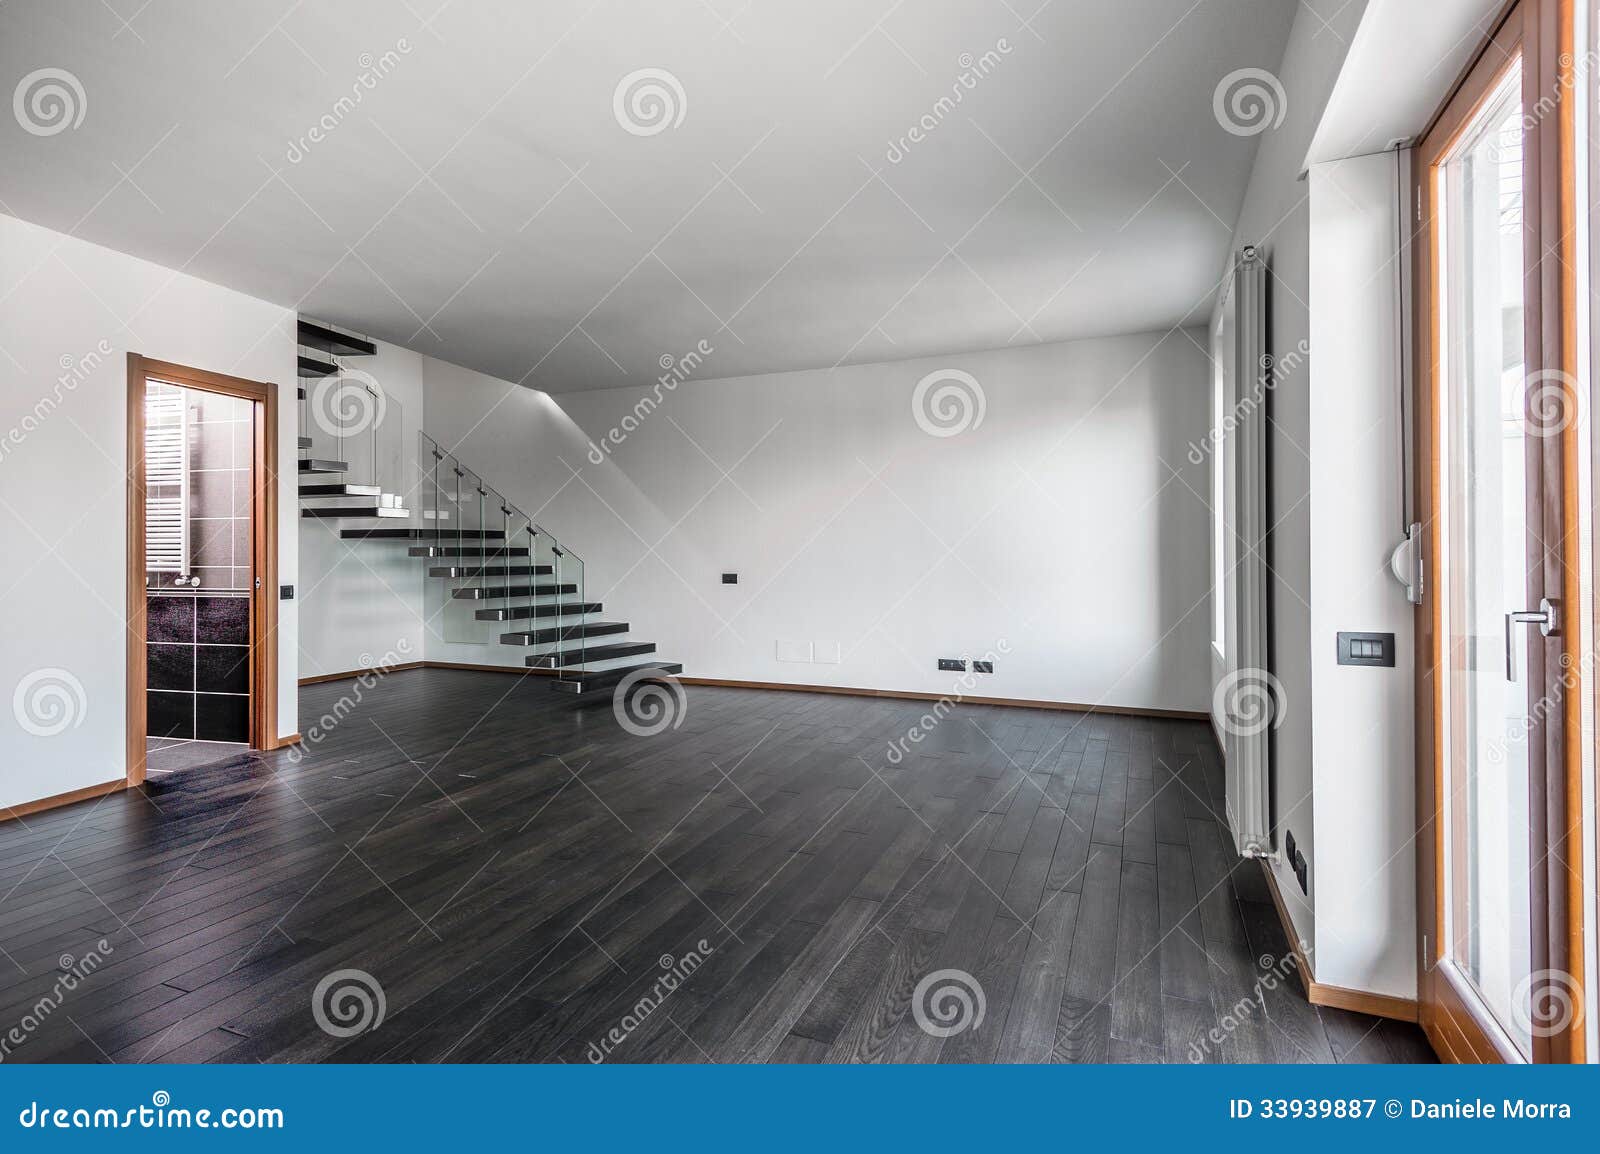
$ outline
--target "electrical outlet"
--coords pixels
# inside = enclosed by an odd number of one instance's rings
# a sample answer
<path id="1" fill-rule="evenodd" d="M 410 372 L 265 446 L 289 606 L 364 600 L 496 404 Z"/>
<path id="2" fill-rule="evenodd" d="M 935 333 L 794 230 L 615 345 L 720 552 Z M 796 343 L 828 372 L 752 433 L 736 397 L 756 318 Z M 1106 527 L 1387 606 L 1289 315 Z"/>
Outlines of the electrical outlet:
<path id="1" fill-rule="evenodd" d="M 962 659 L 938 659 L 938 669 L 944 671 L 965 672 L 967 668 L 966 660 Z"/>
<path id="2" fill-rule="evenodd" d="M 1298 847 L 1292 831 L 1286 830 L 1284 840 L 1284 859 L 1294 872 L 1302 892 L 1308 894 L 1308 864 L 1303 854 Z"/>
<path id="3" fill-rule="evenodd" d="M 976 674 L 992 674 L 994 670 L 992 661 L 978 660 L 972 661 L 972 671 Z"/>

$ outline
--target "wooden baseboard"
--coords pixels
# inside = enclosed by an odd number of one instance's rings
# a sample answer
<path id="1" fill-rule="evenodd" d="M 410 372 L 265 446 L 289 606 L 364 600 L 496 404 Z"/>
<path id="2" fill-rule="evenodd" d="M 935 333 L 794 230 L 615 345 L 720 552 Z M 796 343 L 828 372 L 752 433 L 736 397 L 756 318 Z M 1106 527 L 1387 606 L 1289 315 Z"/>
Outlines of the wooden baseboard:
<path id="1" fill-rule="evenodd" d="M 102 796 L 128 788 L 128 782 L 124 777 L 111 781 L 89 786 L 38 800 L 9 807 L 0 807 L 0 823 Z"/>
<path id="2" fill-rule="evenodd" d="M 299 744 L 302 740 L 302 736 L 299 732 L 277 738 L 272 743 L 262 747 L 264 751 L 268 751 L 285 748 Z"/>
<path id="3" fill-rule="evenodd" d="M 1414 1000 L 1314 982 L 1309 998 L 1312 1004 L 1337 1008 L 1412 1023 L 1419 1021 L 1418 1003 Z"/>
<path id="4" fill-rule="evenodd" d="M 1316 981 L 1309 957 L 1305 954 L 1270 863 L 1260 859 L 1260 865 L 1285 935 L 1295 956 L 1302 986 L 1310 1003 L 1414 1023 L 1419 1020 L 1418 1003 L 1413 999 L 1358 990 Z"/>
<path id="5" fill-rule="evenodd" d="M 1296 959 L 1297 971 L 1302 987 L 1310 1001 L 1316 983 L 1310 959 L 1305 952 L 1298 932 L 1289 913 L 1272 868 L 1270 862 L 1264 859 L 1257 859 L 1265 879 L 1285 936 Z"/>
<path id="6" fill-rule="evenodd" d="M 830 694 L 921 701 L 955 700 L 957 695 L 826 685 L 680 676 L 675 679 L 684 685 Z M 960 695 L 959 702 L 964 704 L 987 705 L 1197 721 L 1210 719 L 1209 712 L 1103 705 L 1043 700 Z M 554 676 L 555 670 L 526 667 L 427 660 L 388 667 L 385 673 L 417 668 L 462 670 L 540 676 Z M 322 675 L 299 679 L 300 686 L 353 678 L 373 671 L 369 669 Z"/>
<path id="7" fill-rule="evenodd" d="M 304 686 L 342 680 L 354 679 L 367 674 L 378 673 L 385 674 L 423 667 L 424 661 L 412 661 L 384 667 L 366 667 L 353 670 L 303 677 L 298 680 L 298 685 Z"/>
<path id="8" fill-rule="evenodd" d="M 879 689 L 826 685 L 680 676 L 675 679 L 684 685 L 690 685 L 829 694 L 923 701 L 957 700 L 962 704 L 990 705 L 1060 711 L 1154 717 L 1192 721 L 1205 720 L 1210 714 L 1202 712 L 1078 703 L 1035 699 L 1026 699 Z"/>

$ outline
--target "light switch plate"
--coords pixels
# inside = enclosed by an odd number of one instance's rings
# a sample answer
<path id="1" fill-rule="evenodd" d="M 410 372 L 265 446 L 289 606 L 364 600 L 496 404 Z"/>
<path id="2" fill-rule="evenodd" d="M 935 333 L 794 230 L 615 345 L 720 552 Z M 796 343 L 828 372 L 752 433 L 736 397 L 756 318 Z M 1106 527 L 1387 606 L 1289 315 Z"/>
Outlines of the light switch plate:
<path id="1" fill-rule="evenodd" d="M 1395 635 L 1390 633 L 1338 632 L 1337 637 L 1337 661 L 1338 665 L 1378 667 L 1395 667 Z"/>

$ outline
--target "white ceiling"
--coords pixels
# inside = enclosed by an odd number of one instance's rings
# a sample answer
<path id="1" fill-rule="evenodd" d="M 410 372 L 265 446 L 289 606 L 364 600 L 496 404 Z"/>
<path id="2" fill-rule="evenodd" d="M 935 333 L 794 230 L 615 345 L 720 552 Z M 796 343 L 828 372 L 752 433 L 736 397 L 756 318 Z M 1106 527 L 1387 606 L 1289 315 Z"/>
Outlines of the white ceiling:
<path id="1" fill-rule="evenodd" d="M 44 137 L 0 116 L 0 205 L 8 212 L 474 368 L 555 392 L 646 382 L 702 339 L 715 348 L 698 375 L 722 377 L 1161 328 L 1206 315 L 1243 194 L 1257 138 L 1226 132 L 1212 112 L 1216 85 L 1236 68 L 1278 69 L 1296 0 L 467 0 L 11 0 L 0 7 L 0 79 L 7 94 L 38 68 L 64 68 L 82 85 L 82 123 Z M 625 132 L 613 108 L 619 80 L 642 68 L 666 69 L 681 86 L 680 119 L 651 136 Z M 943 114 L 935 102 L 957 90 L 963 55 L 992 52 L 992 67 Z M 894 164 L 888 146 L 928 114 L 938 125 Z M 290 145 L 325 117 L 335 126 L 293 162 Z"/>

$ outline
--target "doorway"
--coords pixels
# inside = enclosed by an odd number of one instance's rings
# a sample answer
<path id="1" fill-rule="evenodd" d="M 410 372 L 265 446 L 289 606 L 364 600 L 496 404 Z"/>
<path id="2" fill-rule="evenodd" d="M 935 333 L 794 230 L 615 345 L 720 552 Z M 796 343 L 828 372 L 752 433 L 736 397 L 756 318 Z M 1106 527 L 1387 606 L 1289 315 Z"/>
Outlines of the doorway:
<path id="1" fill-rule="evenodd" d="M 278 744 L 276 732 L 276 584 L 276 397 L 272 386 L 131 355 L 128 376 L 129 475 L 127 776 L 129 784 Z"/>

